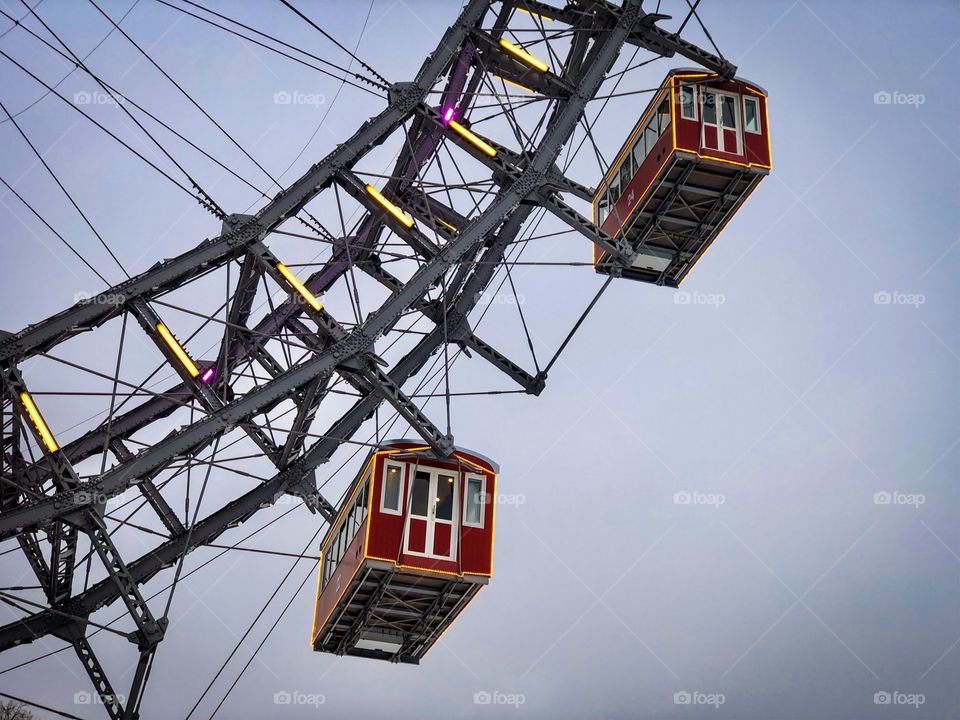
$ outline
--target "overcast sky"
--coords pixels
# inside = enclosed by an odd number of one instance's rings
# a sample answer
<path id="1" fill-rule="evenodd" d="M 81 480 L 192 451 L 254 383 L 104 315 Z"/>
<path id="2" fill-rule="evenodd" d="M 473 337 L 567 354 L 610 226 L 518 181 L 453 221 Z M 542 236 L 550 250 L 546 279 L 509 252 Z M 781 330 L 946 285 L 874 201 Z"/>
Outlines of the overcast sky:
<path id="1" fill-rule="evenodd" d="M 626 280 L 614 282 L 549 376 L 544 394 L 464 397 L 452 404 L 456 441 L 499 461 L 504 502 L 498 510 L 494 578 L 418 668 L 312 653 L 308 643 L 315 586 L 310 562 L 302 560 L 194 716 L 207 718 L 302 581 L 307 581 L 216 717 L 269 718 L 943 718 L 960 713 L 960 402 L 960 203 L 960 102 L 956 88 L 960 11 L 956 2 L 707 2 L 700 12 L 714 40 L 743 76 L 769 90 L 774 169 L 682 286 L 687 295 Z M 270 54 L 150 0 L 139 0 L 122 25 L 271 172 L 291 182 L 383 107 L 383 101 L 348 86 L 335 99 L 340 82 Z M 186 250 L 219 230 L 209 214 L 1 57 L 0 97 L 132 273 Z M 145 718 L 184 718 L 293 561 L 233 551 L 194 574 L 178 589 L 143 706 Z M 0 193 L 0 329 L 15 331 L 71 305 L 77 293 L 99 291 L 104 285 L 6 190 Z M 392 81 L 410 79 L 460 9 L 454 1 L 376 0 L 361 40 L 368 2 L 301 2 L 306 13 Z M 90 66 L 251 178 L 257 171 L 115 33 L 87 60 Z M 588 267 L 518 267 L 513 278 L 541 363 L 552 352 L 603 281 Z M 113 283 L 123 277 L 9 122 L 1 122 L 0 172 Z M 90 686 L 72 651 L 0 675 L 0 689 L 89 719 L 106 716 L 84 700 Z M 280 5 L 264 2 L 205 3 L 341 63 L 349 60 Z M 108 33 L 108 24 L 88 3 L 44 0 L 37 12 L 85 56 Z M 650 97 L 641 93 L 613 101 L 594 130 L 603 157 L 612 158 Z M 248 546 L 300 553 L 320 525 L 299 507 L 249 541 Z M 505 299 L 477 333 L 532 371 L 533 364 L 514 309 Z M 52 83 L 71 69 L 18 28 L 0 36 L 0 47 Z M 184 150 L 185 162 L 230 213 L 256 206 L 256 194 Z M 587 260 L 591 251 L 583 237 L 570 234 L 531 245 L 530 260 Z M 453 390 L 509 388 L 509 383 L 476 359 L 456 365 Z M 95 644 L 125 693 L 135 647 L 100 634 Z M 681 60 L 668 58 L 629 74 L 620 89 L 654 88 Z M 90 408 L 77 398 L 46 413 L 67 440 Z M 105 369 L 115 356 L 87 338 L 62 355 Z M 32 381 L 48 390 L 79 387 L 90 379 L 63 368 L 53 377 L 32 369 Z M 64 645 L 48 638 L 4 654 L 0 671 Z M 600 179 L 599 165 L 589 146 L 569 168 L 571 177 L 590 186 Z M 296 505 L 291 501 L 267 510 L 222 539 L 230 543 Z M 27 583 L 21 557 L 0 558 L 4 586 Z M 359 456 L 327 485 L 334 499 L 357 471 Z M 65 97 L 97 89 L 75 73 L 60 86 Z M 282 92 L 317 96 L 298 105 L 274 102 Z M 216 554 L 205 548 L 188 556 L 187 571 Z M 118 19 L 134 0 L 101 4 Z M 0 0 L 4 11 L 20 18 L 26 10 L 13 0 Z M 145 550 L 131 533 L 122 549 L 134 556 Z M 142 136 L 114 122 L 144 153 Z M 92 101 L 91 110 L 108 119 L 114 108 Z M 333 474 L 339 461 L 318 469 L 321 482 Z"/>

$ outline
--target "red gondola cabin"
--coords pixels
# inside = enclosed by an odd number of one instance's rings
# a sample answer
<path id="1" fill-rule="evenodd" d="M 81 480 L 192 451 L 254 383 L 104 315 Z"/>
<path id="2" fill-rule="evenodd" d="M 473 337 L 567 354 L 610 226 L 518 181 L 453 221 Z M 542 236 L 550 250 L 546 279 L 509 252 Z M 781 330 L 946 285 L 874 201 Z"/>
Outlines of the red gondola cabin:
<path id="1" fill-rule="evenodd" d="M 772 166 L 766 91 L 740 78 L 722 82 L 701 71 L 680 69 L 671 72 L 635 127 L 601 183 L 593 201 L 593 222 L 611 236 L 623 235 L 640 253 L 631 267 L 622 269 L 622 276 L 676 288 Z M 599 245 L 594 247 L 594 264 L 597 272 L 610 273 L 618 266 Z"/>
<path id="2" fill-rule="evenodd" d="M 413 441 L 387 441 L 369 455 L 362 470 L 349 489 L 344 504 L 321 545 L 321 558 L 312 640 L 313 650 L 411 663 L 419 661 L 492 575 L 497 465 L 475 452 L 457 448 L 448 459 L 437 459 L 426 446 Z"/>

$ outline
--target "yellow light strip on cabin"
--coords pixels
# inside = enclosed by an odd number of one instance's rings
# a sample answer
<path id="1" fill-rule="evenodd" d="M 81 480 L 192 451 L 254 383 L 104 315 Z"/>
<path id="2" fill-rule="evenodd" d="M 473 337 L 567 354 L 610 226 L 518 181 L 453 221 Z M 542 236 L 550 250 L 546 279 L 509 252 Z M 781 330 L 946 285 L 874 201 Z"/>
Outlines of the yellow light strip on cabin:
<path id="1" fill-rule="evenodd" d="M 498 75 L 492 75 L 496 78 L 509 85 L 511 85 L 527 92 L 534 93 L 533 89 L 526 86 L 520 84 L 502 76 Z"/>
<path id="2" fill-rule="evenodd" d="M 315 311 L 319 312 L 323 308 L 322 304 L 284 264 L 278 262 L 276 268 L 287 281 L 303 298 Z"/>
<path id="3" fill-rule="evenodd" d="M 196 377 L 200 374 L 199 370 L 193 361 L 176 339 L 163 323 L 157 323 L 156 328 L 161 337 L 186 370 L 192 377 Z"/>
<path id="4" fill-rule="evenodd" d="M 51 432 L 42 417 L 36 405 L 28 392 L 24 391 L 20 393 L 20 399 L 30 418 L 39 433 L 46 448 L 51 452 L 57 451 L 59 447 Z"/>
<path id="5" fill-rule="evenodd" d="M 500 39 L 499 45 L 525 63 L 533 67 L 542 72 L 548 72 L 549 66 L 541 60 L 535 57 L 521 48 L 510 42 L 505 39 Z"/>
<path id="6" fill-rule="evenodd" d="M 365 187 L 366 191 L 388 212 L 399 222 L 408 228 L 412 227 L 414 223 L 413 219 L 407 215 L 391 202 L 376 188 L 368 184 Z"/>
<path id="7" fill-rule="evenodd" d="M 497 152 L 495 148 L 455 120 L 450 120 L 447 125 L 458 134 L 482 152 L 490 157 L 494 157 Z"/>

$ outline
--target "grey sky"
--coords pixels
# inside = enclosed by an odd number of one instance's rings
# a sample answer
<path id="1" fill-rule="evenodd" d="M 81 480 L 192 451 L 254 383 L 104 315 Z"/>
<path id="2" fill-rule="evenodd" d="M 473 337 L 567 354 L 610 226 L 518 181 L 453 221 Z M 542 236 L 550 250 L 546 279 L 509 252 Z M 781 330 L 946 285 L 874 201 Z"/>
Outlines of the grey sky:
<path id="1" fill-rule="evenodd" d="M 960 324 L 957 319 L 960 260 L 960 107 L 954 73 L 960 54 L 960 10 L 956 2 L 708 2 L 700 12 L 715 41 L 744 76 L 769 90 L 774 169 L 682 286 L 693 297 L 625 280 L 615 281 L 551 373 L 543 396 L 506 395 L 453 400 L 456 442 L 497 459 L 502 469 L 494 579 L 418 668 L 316 654 L 308 647 L 315 577 L 309 579 L 217 717 L 336 718 L 945 718 L 960 713 L 960 490 Z M 329 109 L 325 123 L 283 180 L 293 180 L 382 107 L 382 100 L 347 86 L 330 109 L 339 82 L 248 45 L 149 0 L 141 0 L 122 25 L 275 175 L 288 167 Z M 209 214 L 54 97 L 47 97 L 16 117 L 132 274 L 188 249 L 219 230 Z M 188 579 L 178 591 L 144 704 L 144 718 L 183 718 L 291 563 L 287 558 L 228 553 Z M 0 328 L 13 332 L 69 306 L 79 292 L 96 293 L 103 285 L 7 192 L 1 192 Z M 409 79 L 457 13 L 460 3 L 376 0 L 358 55 L 393 81 Z M 115 35 L 89 59 L 90 66 L 264 187 L 264 177 Z M 539 359 L 548 358 L 602 281 L 589 267 L 518 267 L 514 278 Z M 8 122 L 0 124 L 0 172 L 113 283 L 123 277 Z M 75 657 L 66 652 L 0 676 L 0 690 L 44 702 L 85 718 L 101 718 L 103 709 L 76 703 L 74 694 L 91 689 Z M 274 2 L 206 3 L 331 59 L 347 62 L 329 43 Z M 77 51 L 88 52 L 109 30 L 90 4 L 45 0 L 37 10 Z M 302 561 L 194 717 L 207 717 L 310 568 Z M 369 4 L 361 1 L 297 4 L 348 47 L 356 43 Z M 601 153 L 610 160 L 650 96 L 616 98 L 594 128 Z M 319 524 L 300 507 L 250 541 L 249 546 L 300 553 Z M 529 368 L 533 364 L 511 303 L 495 301 L 482 336 Z M 258 195 L 184 150 L 184 163 L 228 211 L 245 211 Z M 16 28 L 0 38 L 0 47 L 51 82 L 71 70 Z M 43 90 L 0 57 L 0 100 L 14 114 L 37 100 Z M 573 234 L 532 242 L 531 260 L 589 260 L 588 242 Z M 507 380 L 475 360 L 456 365 L 453 390 L 508 388 Z M 92 412 L 81 398 L 61 400 L 47 418 L 66 438 Z M 102 370 L 116 359 L 94 337 L 71 340 L 70 357 Z M 103 386 L 80 372 L 55 366 L 55 375 L 31 371 L 45 389 Z M 670 58 L 629 74 L 620 90 L 653 88 L 679 60 Z M 129 642 L 98 636 L 97 648 L 119 677 L 135 653 Z M 87 106 L 151 158 L 154 153 L 109 105 Z M 4 654 L 0 671 L 62 645 L 50 638 Z M 568 173 L 593 185 L 601 170 L 588 145 Z M 265 511 L 222 539 L 231 543 L 294 505 L 292 501 Z M 877 692 L 923 694 L 920 707 L 875 705 Z M 4 587 L 22 576 L 26 564 L 14 554 L 0 558 Z M 681 692 L 723 695 L 721 706 L 676 704 Z M 475 705 L 478 691 L 521 696 L 521 704 Z M 75 73 L 61 85 L 65 97 L 97 89 Z M 281 692 L 323 697 L 323 704 L 277 705 Z M 358 457 L 327 485 L 335 498 L 357 470 Z M 276 104 L 277 92 L 317 94 L 316 104 Z M 157 355 L 130 358 L 130 375 L 151 370 Z M 382 172 L 390 147 L 363 163 L 365 172 Z M 131 531 L 121 535 L 131 556 L 145 549 Z M 188 556 L 187 571 L 215 554 L 205 548 Z M 221 478 L 209 505 L 235 495 Z M 102 5 L 116 19 L 133 0 Z M 3 10 L 20 18 L 24 6 L 0 0 Z M 344 298 L 330 297 L 344 317 L 351 312 Z M 222 288 L 210 288 L 210 304 L 222 303 Z M 324 481 L 340 463 L 332 462 L 317 472 Z"/>

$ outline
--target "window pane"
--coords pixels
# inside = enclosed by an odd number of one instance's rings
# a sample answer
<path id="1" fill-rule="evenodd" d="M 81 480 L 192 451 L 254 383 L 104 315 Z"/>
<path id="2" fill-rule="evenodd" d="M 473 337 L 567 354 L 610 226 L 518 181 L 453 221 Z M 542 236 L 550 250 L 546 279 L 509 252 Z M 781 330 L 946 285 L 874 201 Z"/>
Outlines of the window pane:
<path id="1" fill-rule="evenodd" d="M 399 511 L 400 507 L 401 481 L 401 468 L 396 466 L 387 466 L 384 483 L 383 496 L 383 508 L 387 510 Z"/>
<path id="2" fill-rule="evenodd" d="M 474 478 L 468 478 L 467 485 L 466 502 L 465 519 L 467 523 L 478 524 L 482 524 L 482 510 L 483 498 L 481 494 L 482 490 L 482 480 Z"/>
<path id="3" fill-rule="evenodd" d="M 638 138 L 633 148 L 633 153 L 634 161 L 639 168 L 646 156 L 646 149 L 644 135 L 642 132 L 638 137 Z"/>
<path id="4" fill-rule="evenodd" d="M 443 520 L 452 520 L 453 514 L 454 482 L 454 477 L 446 475 L 438 475 L 436 519 Z"/>
<path id="5" fill-rule="evenodd" d="M 705 123 L 716 125 L 717 121 L 716 108 L 715 103 L 716 97 L 715 93 L 705 92 L 703 100 L 703 118 Z"/>
<path id="6" fill-rule="evenodd" d="M 744 106 L 745 114 L 745 126 L 746 130 L 754 132 L 759 132 L 758 105 L 756 99 L 747 97 L 749 98 L 745 98 Z"/>
<path id="7" fill-rule="evenodd" d="M 620 173 L 620 183 L 621 193 L 625 191 L 627 186 L 632 178 L 629 157 L 628 157 L 621 166 Z"/>
<path id="8" fill-rule="evenodd" d="M 693 88 L 689 86 L 681 86 L 681 114 L 684 119 L 696 119 L 696 114 L 694 92 Z"/>
<path id="9" fill-rule="evenodd" d="M 411 506 L 410 513 L 420 517 L 428 517 L 429 483 L 430 485 L 429 473 L 422 471 L 417 471 L 414 478 L 412 490 Z"/>
<path id="10" fill-rule="evenodd" d="M 734 98 L 727 96 L 722 96 L 721 101 L 723 125 L 727 128 L 734 129 L 737 127 L 735 105 Z"/>
<path id="11" fill-rule="evenodd" d="M 652 152 L 654 146 L 659 138 L 659 134 L 655 130 L 648 126 L 645 130 L 645 134 L 647 150 L 648 154 Z"/>

